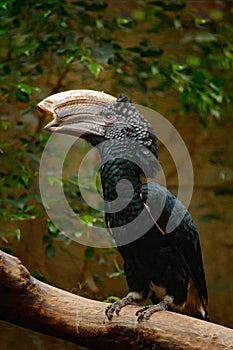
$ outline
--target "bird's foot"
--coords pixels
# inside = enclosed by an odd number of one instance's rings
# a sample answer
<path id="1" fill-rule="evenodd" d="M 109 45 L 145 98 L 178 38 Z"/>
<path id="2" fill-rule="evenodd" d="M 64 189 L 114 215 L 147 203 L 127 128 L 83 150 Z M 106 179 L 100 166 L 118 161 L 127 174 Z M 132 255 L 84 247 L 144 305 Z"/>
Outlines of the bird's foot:
<path id="1" fill-rule="evenodd" d="M 143 299 L 141 294 L 137 292 L 129 292 L 127 296 L 121 299 L 116 301 L 107 307 L 105 313 L 109 321 L 112 319 L 114 312 L 118 317 L 119 315 L 119 313 L 122 308 L 127 305 L 138 305 L 138 302 L 142 300 Z"/>
<path id="2" fill-rule="evenodd" d="M 155 305 L 149 305 L 144 307 L 136 312 L 136 316 L 138 316 L 137 321 L 140 322 L 145 319 L 149 319 L 150 316 L 154 313 L 158 311 L 162 311 L 167 309 L 170 304 L 172 303 L 173 299 L 172 297 L 166 296 L 162 301 Z"/>

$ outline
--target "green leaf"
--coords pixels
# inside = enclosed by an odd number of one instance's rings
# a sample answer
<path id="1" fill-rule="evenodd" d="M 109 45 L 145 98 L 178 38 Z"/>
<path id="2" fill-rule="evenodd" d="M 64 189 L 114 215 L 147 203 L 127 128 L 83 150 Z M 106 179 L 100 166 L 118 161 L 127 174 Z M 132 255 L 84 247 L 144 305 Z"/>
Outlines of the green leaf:
<path id="1" fill-rule="evenodd" d="M 220 109 L 216 107 L 217 108 L 212 108 L 211 107 L 210 112 L 216 119 L 220 119 L 221 117 Z"/>
<path id="2" fill-rule="evenodd" d="M 93 278 L 95 282 L 95 283 L 100 284 L 104 283 L 103 282 L 102 278 L 100 278 L 102 277 L 96 274 L 95 275 L 94 273 Z"/>
<path id="3" fill-rule="evenodd" d="M 196 67 L 200 66 L 201 62 L 201 58 L 199 56 L 195 56 L 191 55 L 187 57 L 187 60 L 188 64 L 192 66 L 192 67 Z"/>
<path id="4" fill-rule="evenodd" d="M 28 198 L 26 193 L 22 194 L 19 198 L 18 196 L 16 203 L 17 201 L 17 205 L 19 209 L 23 209 L 26 205 Z"/>
<path id="5" fill-rule="evenodd" d="M 2 120 L 4 121 L 1 121 L 1 124 L 4 130 L 7 130 L 10 124 L 10 122 L 6 120 Z"/>
<path id="6" fill-rule="evenodd" d="M 21 92 L 25 94 L 30 98 L 33 92 L 34 91 L 35 91 L 39 92 L 40 90 L 39 88 L 25 84 L 26 83 L 19 83 L 17 87 Z"/>
<path id="7" fill-rule="evenodd" d="M 35 205 L 28 205 L 30 206 L 26 206 L 25 211 L 25 213 L 27 213 L 32 211 L 37 208 L 36 207 Z"/>
<path id="8" fill-rule="evenodd" d="M 2 10 L 7 10 L 9 4 L 9 0 L 5 1 L 6 0 L 1 0 L 0 3 L 0 8 L 4 9 Z"/>
<path id="9" fill-rule="evenodd" d="M 129 18 L 116 17 L 118 18 L 116 19 L 117 25 L 121 26 L 129 24 L 132 20 Z"/>
<path id="10" fill-rule="evenodd" d="M 104 23 L 102 19 L 100 18 L 99 17 L 96 21 L 96 26 L 98 29 L 102 29 L 104 27 Z"/>
<path id="11" fill-rule="evenodd" d="M 173 72 L 177 72 L 182 71 L 187 68 L 186 67 L 184 64 L 173 63 L 171 67 L 172 67 Z"/>
<path id="12" fill-rule="evenodd" d="M 86 259 L 87 260 L 89 261 L 90 260 L 94 257 L 95 251 L 96 250 L 92 247 L 87 247 L 84 254 Z"/>
<path id="13" fill-rule="evenodd" d="M 49 221 L 48 224 L 48 233 L 53 236 L 56 237 L 57 237 L 58 233 L 59 235 L 59 230 L 55 224 L 51 221 Z"/>
<path id="14" fill-rule="evenodd" d="M 109 297 L 105 300 L 103 301 L 107 303 L 112 303 L 118 300 L 120 300 L 120 298 L 115 296 L 107 296 Z"/>
<path id="15" fill-rule="evenodd" d="M 88 67 L 91 72 L 95 77 L 95 78 L 99 78 L 98 77 L 102 69 L 102 66 L 100 64 L 93 62 L 92 62 L 88 64 Z"/>
<path id="16" fill-rule="evenodd" d="M 93 216 L 89 215 L 83 215 L 81 218 L 81 220 L 85 223 L 89 224 L 91 227 L 93 223 L 93 218 L 94 220 Z"/>
<path id="17" fill-rule="evenodd" d="M 45 250 L 46 256 L 50 258 L 54 256 L 56 251 L 55 247 L 53 246 L 55 245 L 49 244 L 48 244 Z"/>
<path id="18" fill-rule="evenodd" d="M 158 75 L 160 71 L 159 68 L 160 67 L 156 64 L 152 64 L 151 67 L 151 73 L 154 75 Z"/>
<path id="19" fill-rule="evenodd" d="M 146 17 L 146 12 L 142 10 L 138 9 L 136 11 L 135 9 L 132 13 L 133 18 L 137 21 L 140 22 L 144 21 Z"/>

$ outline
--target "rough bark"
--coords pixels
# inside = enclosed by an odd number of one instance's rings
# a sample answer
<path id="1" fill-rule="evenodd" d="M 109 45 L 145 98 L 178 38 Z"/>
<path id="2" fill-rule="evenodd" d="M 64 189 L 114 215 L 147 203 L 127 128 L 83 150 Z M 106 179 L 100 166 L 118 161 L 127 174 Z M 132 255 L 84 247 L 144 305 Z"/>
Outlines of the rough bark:
<path id="1" fill-rule="evenodd" d="M 115 316 L 111 322 L 107 320 L 104 313 L 107 304 L 102 302 L 87 299 L 56 288 L 41 282 L 32 277 L 27 270 L 18 259 L 0 251 L 0 316 L 2 320 L 30 329 L 94 349 L 203 349 L 233 349 L 233 330 L 222 326 L 166 311 L 156 313 L 148 320 L 138 323 L 134 313 L 138 310 L 138 306 L 128 306 L 122 309 L 119 317 Z"/>

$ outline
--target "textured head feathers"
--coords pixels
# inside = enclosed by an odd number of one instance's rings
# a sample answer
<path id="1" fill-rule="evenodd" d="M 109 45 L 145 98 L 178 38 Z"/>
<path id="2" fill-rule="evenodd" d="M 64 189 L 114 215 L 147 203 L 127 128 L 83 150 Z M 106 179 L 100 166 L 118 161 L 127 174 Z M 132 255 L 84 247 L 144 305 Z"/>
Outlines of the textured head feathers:
<path id="1" fill-rule="evenodd" d="M 149 148 L 151 152 L 157 156 L 157 150 L 158 148 L 156 142 L 157 138 L 151 125 L 144 117 L 130 100 L 125 96 L 122 93 L 118 98 L 118 99 L 104 108 L 102 112 L 106 119 L 109 118 L 111 121 L 110 126 L 106 128 L 105 133 L 105 139 L 129 139 L 140 143 Z"/>

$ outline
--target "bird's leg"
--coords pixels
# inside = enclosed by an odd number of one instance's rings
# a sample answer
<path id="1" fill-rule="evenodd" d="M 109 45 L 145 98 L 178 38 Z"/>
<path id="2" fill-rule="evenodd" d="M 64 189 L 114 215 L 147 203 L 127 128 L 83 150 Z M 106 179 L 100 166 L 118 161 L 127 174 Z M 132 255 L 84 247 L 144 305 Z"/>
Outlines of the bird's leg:
<path id="1" fill-rule="evenodd" d="M 138 302 L 142 301 L 145 298 L 144 293 L 134 292 L 129 292 L 126 297 L 116 301 L 107 307 L 105 313 L 109 321 L 110 320 L 111 320 L 113 316 L 114 312 L 118 316 L 121 309 L 123 307 L 127 305 L 138 305 Z"/>
<path id="2" fill-rule="evenodd" d="M 167 309 L 173 302 L 173 297 L 168 295 L 166 295 L 162 301 L 157 304 L 153 305 L 148 305 L 137 311 L 136 316 L 138 316 L 137 321 L 140 322 L 144 319 L 149 319 L 150 316 L 154 313 L 158 311 L 162 311 Z"/>

